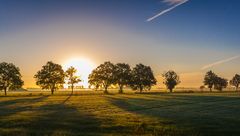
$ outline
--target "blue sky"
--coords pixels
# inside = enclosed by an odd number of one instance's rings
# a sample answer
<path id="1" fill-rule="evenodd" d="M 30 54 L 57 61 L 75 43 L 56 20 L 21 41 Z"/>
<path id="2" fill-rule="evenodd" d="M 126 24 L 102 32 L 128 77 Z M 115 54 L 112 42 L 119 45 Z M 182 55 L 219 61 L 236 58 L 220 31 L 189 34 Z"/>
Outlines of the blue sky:
<path id="1" fill-rule="evenodd" d="M 201 81 L 203 73 L 210 69 L 215 71 L 224 77 L 229 78 L 235 73 L 240 73 L 239 68 L 240 64 L 238 58 L 209 68 L 205 70 L 200 69 L 206 65 L 233 57 L 239 54 L 240 44 L 239 34 L 240 32 L 240 0 L 190 0 L 169 12 L 158 17 L 150 22 L 145 21 L 149 18 L 173 6 L 165 1 L 182 1 L 180 0 L 140 0 L 20 0 L 0 0 L 0 58 L 4 61 L 13 62 L 17 64 L 22 70 L 26 79 L 32 82 L 32 77 L 36 70 L 48 60 L 52 60 L 59 63 L 75 54 L 89 58 L 97 64 L 107 60 L 115 62 L 129 62 L 132 66 L 140 62 L 152 66 L 157 76 L 169 69 L 173 69 L 182 75 L 184 80 L 183 85 L 190 86 L 190 84 L 197 86 L 202 84 Z M 194 78 L 198 78 L 195 83 L 191 83 Z"/>

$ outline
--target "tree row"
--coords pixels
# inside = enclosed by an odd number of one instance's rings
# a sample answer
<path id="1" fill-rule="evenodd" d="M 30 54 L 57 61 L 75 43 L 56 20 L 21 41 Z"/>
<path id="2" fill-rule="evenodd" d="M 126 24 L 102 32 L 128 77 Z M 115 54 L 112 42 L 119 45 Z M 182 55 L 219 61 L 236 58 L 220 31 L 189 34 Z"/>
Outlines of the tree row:
<path id="1" fill-rule="evenodd" d="M 120 63 L 114 64 L 108 61 L 101 64 L 96 68 L 92 72 L 88 77 L 89 81 L 89 88 L 94 88 L 95 90 L 102 89 L 104 90 L 104 93 L 108 93 L 108 88 L 112 86 L 118 86 L 119 90 L 119 93 L 123 93 L 123 89 L 126 87 L 130 87 L 133 90 L 138 90 L 141 92 L 144 90 L 151 90 L 151 87 L 157 84 L 157 81 L 152 70 L 150 66 L 147 66 L 142 64 L 138 64 L 133 68 L 131 69 L 130 65 L 125 63 Z M 61 65 L 49 61 L 33 76 L 36 80 L 36 85 L 40 86 L 43 90 L 44 89 L 50 90 L 52 94 L 58 89 L 63 88 L 63 84 L 69 84 L 73 93 L 74 86 L 81 81 L 80 77 L 76 75 L 77 70 L 73 66 L 64 71 Z M 3 90 L 7 96 L 7 90 L 12 90 L 20 88 L 24 85 L 24 81 L 22 80 L 22 76 L 18 67 L 11 63 L 2 62 L 4 63 L 0 63 L 0 90 Z M 212 88 L 221 91 L 228 86 L 228 80 L 217 75 L 213 71 L 208 71 L 204 78 L 204 86 L 200 87 L 203 88 L 206 86 L 212 91 Z M 166 88 L 172 92 L 176 85 L 178 85 L 180 82 L 179 76 L 174 71 L 170 70 L 162 74 Z M 240 75 L 237 74 L 229 81 L 230 85 L 235 86 L 237 91 L 240 83 Z"/>

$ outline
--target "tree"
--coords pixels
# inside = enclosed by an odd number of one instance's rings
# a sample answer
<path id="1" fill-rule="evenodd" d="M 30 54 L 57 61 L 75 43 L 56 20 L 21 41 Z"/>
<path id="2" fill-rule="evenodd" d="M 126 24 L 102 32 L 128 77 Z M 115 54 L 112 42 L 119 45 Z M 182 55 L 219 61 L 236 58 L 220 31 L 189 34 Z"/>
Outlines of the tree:
<path id="1" fill-rule="evenodd" d="M 178 85 L 180 83 L 179 76 L 173 71 L 171 70 L 167 72 L 162 75 L 164 79 L 164 82 L 162 82 L 166 85 L 167 89 L 169 89 L 171 93 L 177 84 Z"/>
<path id="2" fill-rule="evenodd" d="M 67 69 L 65 73 L 68 81 L 68 84 L 72 85 L 71 86 L 72 93 L 73 93 L 74 85 L 75 84 L 79 83 L 80 81 L 81 83 L 81 79 L 77 76 L 75 75 L 77 71 L 78 70 L 73 67 L 71 67 Z"/>
<path id="3" fill-rule="evenodd" d="M 214 88 L 220 91 L 224 90 L 222 89 L 225 88 L 226 88 L 228 84 L 227 79 L 222 78 L 217 76 L 215 79 L 214 86 Z"/>
<path id="4" fill-rule="evenodd" d="M 46 65 L 43 66 L 41 70 L 37 72 L 37 73 L 34 77 L 36 80 L 36 84 L 40 86 L 43 89 L 50 89 L 51 91 L 52 96 L 54 92 L 54 91 L 58 89 L 63 87 L 65 75 L 64 70 L 63 70 L 61 65 L 53 63 L 54 62 L 48 61 Z"/>
<path id="5" fill-rule="evenodd" d="M 133 69 L 131 73 L 131 77 L 132 76 L 130 85 L 133 90 L 137 90 L 139 89 L 141 93 L 144 89 L 146 89 L 151 90 L 151 86 L 156 85 L 157 81 L 154 76 L 153 72 L 150 66 L 146 66 L 142 64 L 137 64 Z"/>
<path id="6" fill-rule="evenodd" d="M 213 72 L 212 71 L 208 71 L 205 76 L 204 79 L 204 85 L 207 85 L 210 90 L 211 92 L 214 85 L 217 75 Z"/>
<path id="7" fill-rule="evenodd" d="M 97 91 L 101 85 L 101 82 L 99 78 L 97 78 L 98 76 L 98 72 L 95 70 L 97 69 L 93 70 L 91 74 L 90 74 L 88 78 L 88 82 L 90 85 L 90 89 L 92 85 L 95 89 Z"/>
<path id="8" fill-rule="evenodd" d="M 89 83 L 92 85 L 103 86 L 104 88 L 104 93 L 107 94 L 108 92 L 108 90 L 109 86 L 115 83 L 114 73 L 115 69 L 115 65 L 108 61 L 109 62 L 105 62 L 105 63 L 100 65 L 94 70 L 93 71 L 89 76 Z"/>
<path id="9" fill-rule="evenodd" d="M 238 90 L 240 83 L 240 75 L 236 74 L 232 79 L 231 81 L 230 79 L 230 83 L 231 85 L 236 87 L 236 92 Z"/>
<path id="10" fill-rule="evenodd" d="M 11 90 L 20 88 L 22 87 L 24 83 L 21 78 L 22 77 L 20 71 L 20 69 L 13 64 L 11 63 L 2 62 L 4 63 L 0 63 L 0 90 L 4 90 L 5 95 L 7 95 L 7 90 L 11 89 Z"/>
<path id="11" fill-rule="evenodd" d="M 125 85 L 129 85 L 129 84 L 131 80 L 131 69 L 129 65 L 124 63 L 119 63 L 115 65 L 115 69 L 114 76 L 116 80 L 115 81 L 116 83 L 119 87 L 119 93 L 123 93 L 123 88 Z"/>
<path id="12" fill-rule="evenodd" d="M 201 87 L 200 85 L 200 91 L 201 89 L 202 93 L 205 88 L 205 86 L 203 84 Z"/>

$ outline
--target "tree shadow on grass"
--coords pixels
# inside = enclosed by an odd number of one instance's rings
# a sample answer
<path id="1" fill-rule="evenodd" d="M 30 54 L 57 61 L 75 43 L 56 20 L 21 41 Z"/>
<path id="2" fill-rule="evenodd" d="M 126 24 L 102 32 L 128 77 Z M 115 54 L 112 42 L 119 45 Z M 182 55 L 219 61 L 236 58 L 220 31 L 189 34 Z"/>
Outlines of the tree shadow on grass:
<path id="1" fill-rule="evenodd" d="M 100 118 L 95 116 L 97 115 L 92 114 L 81 109 L 81 110 L 76 108 L 76 107 L 66 104 L 66 102 L 71 100 L 72 95 L 69 95 L 65 100 L 57 104 L 50 104 L 44 105 L 38 108 L 37 112 L 43 113 L 43 115 L 30 122 L 29 124 L 31 124 L 26 131 L 26 135 L 52 135 L 50 136 L 67 135 L 69 136 L 74 135 L 85 135 L 83 136 L 92 135 L 116 135 L 131 134 L 130 128 L 126 126 L 119 126 L 115 124 L 113 124 L 114 121 L 108 118 Z M 114 125 L 106 125 L 106 123 L 112 124 Z"/>
<path id="2" fill-rule="evenodd" d="M 0 135 L 16 135 L 20 136 L 31 135 L 37 135 L 41 136 L 46 135 L 46 136 L 51 135 L 63 135 L 84 134 L 88 132 L 90 134 L 93 132 L 99 131 L 100 122 L 92 116 L 87 114 L 81 113 L 73 107 L 66 106 L 65 103 L 71 98 L 71 94 L 63 102 L 56 104 L 50 104 L 42 105 L 32 108 L 32 104 L 43 101 L 45 99 L 49 96 L 45 96 L 34 98 L 24 98 L 4 101 L 0 102 L 0 128 L 9 131 L 0 131 Z M 11 115 L 16 115 L 20 116 L 19 113 L 22 112 L 30 112 L 35 115 L 30 115 L 28 119 L 16 118 L 12 118 Z M 14 106 L 14 108 L 9 107 Z M 16 104 L 19 106 L 15 106 Z"/>
<path id="3" fill-rule="evenodd" d="M 83 110 L 81 110 L 71 105 L 66 102 L 71 101 L 71 95 L 66 98 L 66 99 L 59 101 L 59 97 L 57 97 L 57 102 L 51 98 L 51 102 L 45 101 L 46 105 L 41 104 L 31 109 L 24 106 L 16 109 L 16 111 L 12 112 L 9 111 L 3 118 L 7 118 L 7 120 L 1 120 L 0 126 L 0 135 L 21 136 L 29 135 L 44 136 L 73 135 L 100 135 L 113 134 L 111 135 L 121 134 L 121 132 L 125 132 L 125 134 L 129 132 L 129 128 L 124 126 L 113 125 L 102 125 L 108 122 L 111 124 L 114 122 L 110 119 L 100 118 L 90 113 Z M 5 103 L 1 103 L 5 108 L 4 110 L 12 110 L 7 108 L 14 103 L 23 104 L 37 102 L 46 99 L 42 97 L 37 98 L 29 100 L 30 99 L 21 99 L 9 101 L 5 101 Z M 13 115 L 19 115 L 18 113 L 23 111 L 30 111 L 31 117 L 22 119 L 23 118 L 9 118 L 10 114 Z M 1 128 L 6 130 L 1 132 Z M 10 123 L 8 119 L 12 120 Z M 24 116 L 29 115 L 28 113 Z"/>
<path id="4" fill-rule="evenodd" d="M 87 113 L 82 113 L 76 109 L 77 108 L 67 106 L 61 103 L 62 104 L 54 104 L 44 105 L 38 108 L 36 112 L 44 113 L 42 115 L 35 119 L 30 122 L 29 123 L 27 127 L 26 134 L 29 135 L 40 135 L 38 136 L 47 135 L 72 135 L 89 134 L 97 132 L 100 132 L 100 127 L 99 127 L 101 123 L 92 115 L 86 114 Z"/>
<path id="5" fill-rule="evenodd" d="M 24 98 L 9 100 L 5 101 L 1 101 L 0 104 L 0 119 L 5 118 L 5 117 L 13 115 L 23 111 L 31 110 L 32 108 L 32 104 L 40 102 L 48 98 L 48 96 L 40 96 L 42 97 L 30 98 L 28 97 Z M 13 106 L 15 107 L 10 107 Z"/>
<path id="6" fill-rule="evenodd" d="M 152 117 L 160 119 L 158 125 L 165 126 L 175 126 L 181 130 L 185 129 L 193 132 L 197 132 L 196 136 L 197 135 L 236 135 L 240 135 L 240 130 L 238 129 L 240 126 L 240 107 L 236 104 L 240 103 L 240 99 L 237 97 L 211 96 L 200 96 L 178 95 L 171 96 L 173 97 L 166 99 L 162 99 L 159 97 L 152 96 L 152 99 L 136 98 L 129 98 L 114 97 L 108 96 L 107 99 L 114 105 L 126 111 L 134 113 L 139 115 L 143 115 L 147 117 Z"/>

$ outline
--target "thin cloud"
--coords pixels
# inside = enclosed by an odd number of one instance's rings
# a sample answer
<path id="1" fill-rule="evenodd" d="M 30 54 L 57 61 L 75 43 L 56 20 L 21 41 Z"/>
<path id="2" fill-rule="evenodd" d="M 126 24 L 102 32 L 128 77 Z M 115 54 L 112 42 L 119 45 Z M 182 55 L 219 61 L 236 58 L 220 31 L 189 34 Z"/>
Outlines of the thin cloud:
<path id="1" fill-rule="evenodd" d="M 185 3 L 189 1 L 190 0 L 165 0 L 162 2 L 167 3 L 170 5 L 174 5 L 173 6 L 169 8 L 162 11 L 156 15 L 148 19 L 147 18 L 147 22 L 149 22 L 153 20 L 166 13 L 171 11 L 172 10 Z"/>
<path id="2" fill-rule="evenodd" d="M 164 0 L 161 2 L 166 3 L 170 5 L 173 5 L 178 4 L 184 1 L 185 0 Z"/>
<path id="3" fill-rule="evenodd" d="M 240 55 L 239 55 L 237 56 L 236 56 L 222 60 L 209 64 L 202 67 L 201 70 L 204 70 L 212 67 L 215 66 L 228 62 L 236 59 L 240 58 Z"/>

